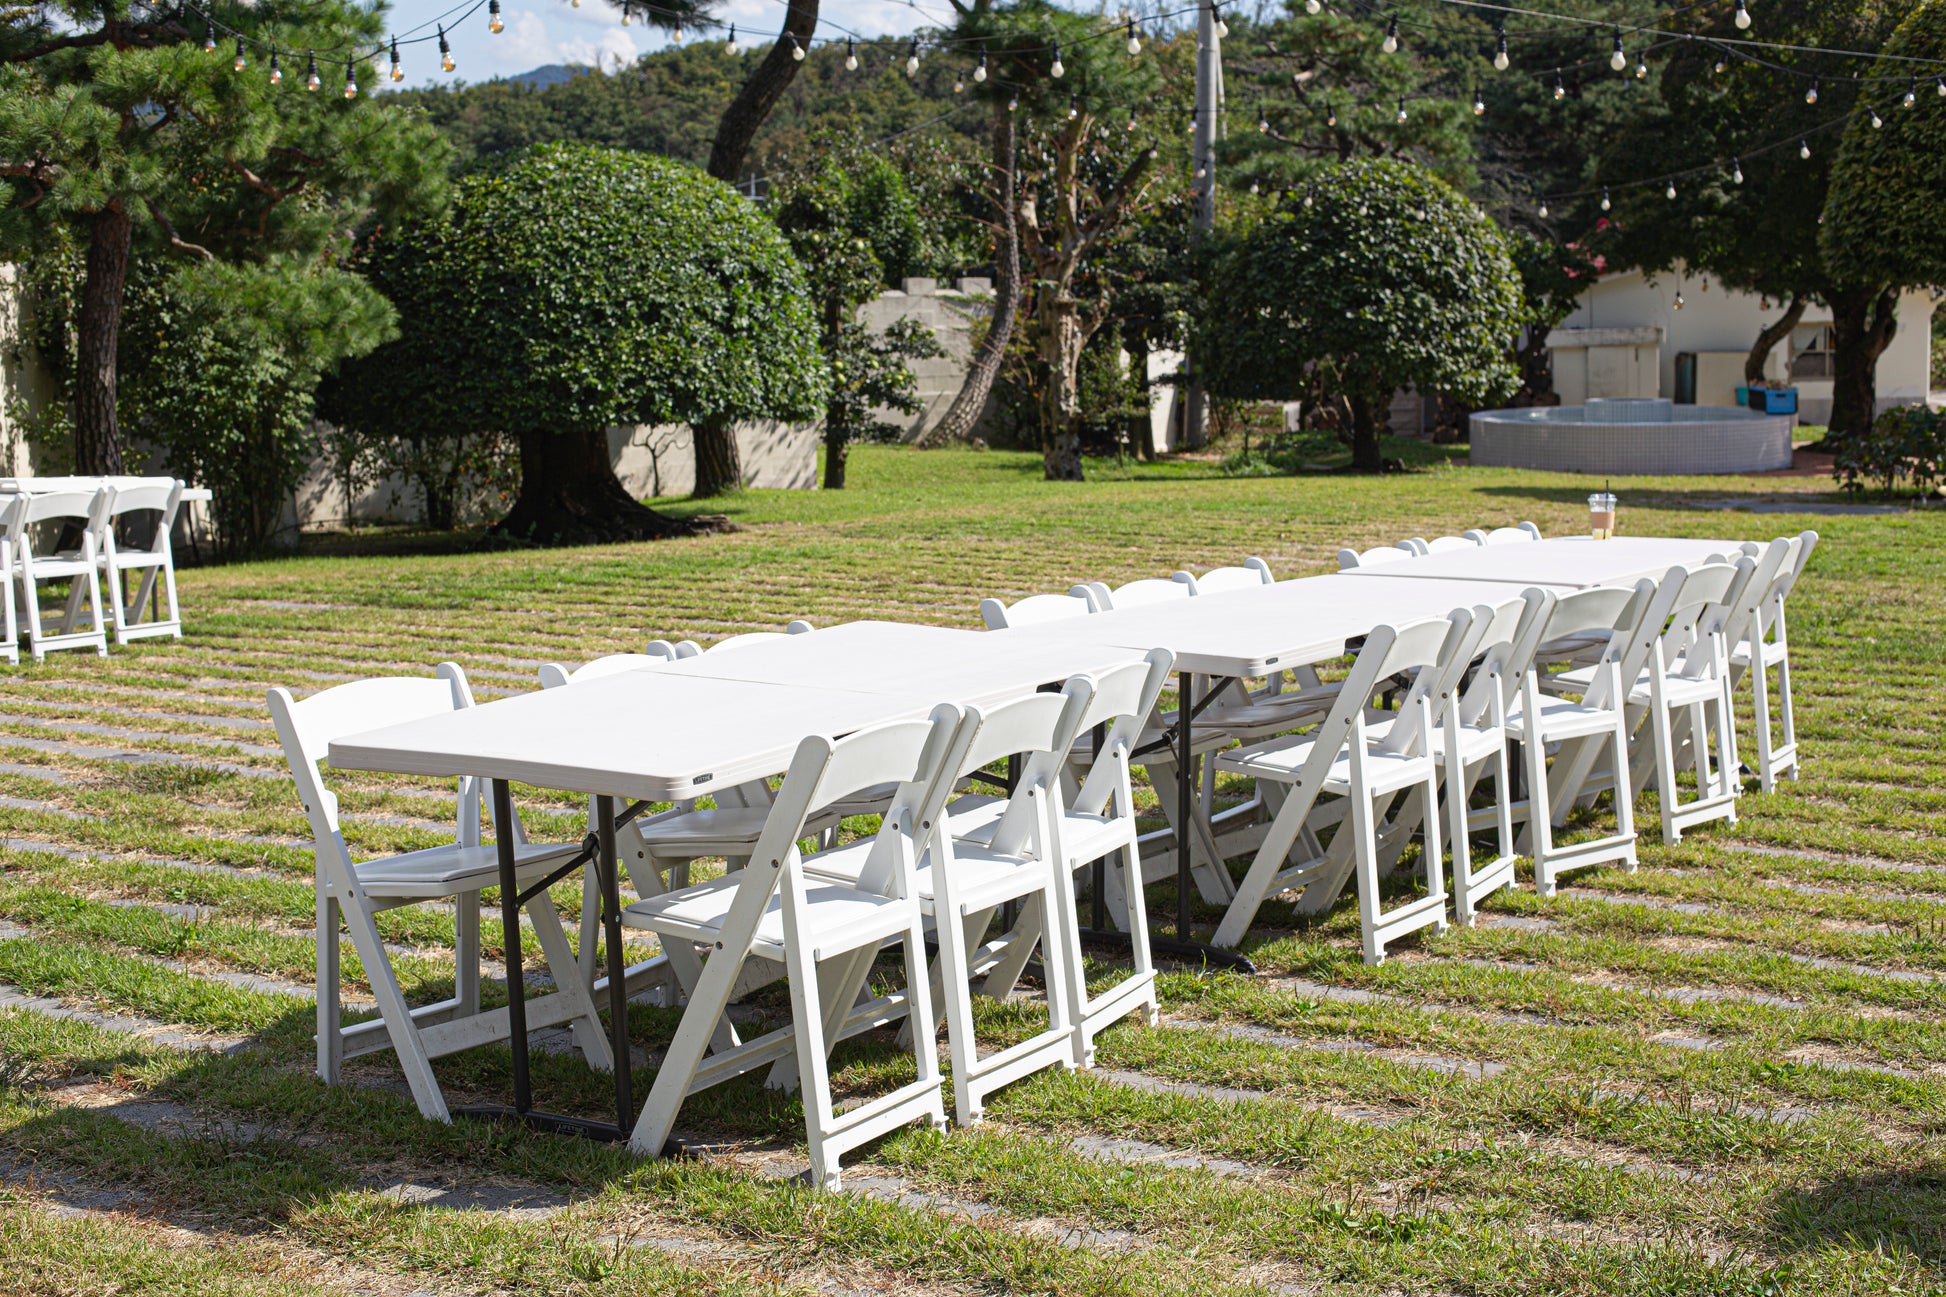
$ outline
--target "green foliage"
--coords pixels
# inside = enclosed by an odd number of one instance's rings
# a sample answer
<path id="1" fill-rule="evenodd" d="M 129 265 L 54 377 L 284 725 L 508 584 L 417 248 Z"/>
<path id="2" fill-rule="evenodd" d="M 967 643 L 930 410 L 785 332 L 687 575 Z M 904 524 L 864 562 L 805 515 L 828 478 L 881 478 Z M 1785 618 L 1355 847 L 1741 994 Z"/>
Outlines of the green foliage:
<path id="1" fill-rule="evenodd" d="M 1832 468 L 1835 479 L 1849 491 L 1862 491 L 1867 484 L 1875 484 L 1882 493 L 1890 495 L 1903 483 L 1923 495 L 1929 494 L 1946 479 L 1946 412 L 1920 404 L 1889 408 L 1877 417 L 1868 436 L 1842 439 Z"/>
<path id="2" fill-rule="evenodd" d="M 1917 102 L 1909 109 L 1891 101 L 1904 87 L 1874 92 L 1882 127 L 1873 127 L 1866 112 L 1853 114 L 1833 169 L 1833 181 L 1820 232 L 1820 250 L 1838 273 L 1854 281 L 1913 286 L 1946 284 L 1946 105 L 1925 80 L 1910 83 Z M 1913 11 L 1886 43 L 1885 53 L 1915 60 L 1946 61 L 1946 0 L 1932 0 Z"/>
<path id="3" fill-rule="evenodd" d="M 1209 389 L 1218 395 L 1262 399 L 1298 399 L 1321 390 L 1376 404 L 1398 387 L 1411 384 L 1477 403 L 1509 390 L 1515 378 L 1507 350 L 1523 317 L 1520 280 L 1499 231 L 1480 210 L 1422 168 L 1395 160 L 1369 160 L 1335 165 L 1316 184 L 1216 251 L 1202 317 L 1192 336 L 1193 355 Z"/>
<path id="4" fill-rule="evenodd" d="M 1580 295 L 1591 285 L 1598 271 L 1576 247 L 1561 245 L 1519 229 L 1505 232 L 1508 250 L 1519 276 L 1521 288 L 1521 338 L 1513 353 L 1520 372 L 1522 395 L 1532 399 L 1552 390 L 1550 353 L 1545 342 L 1549 333 L 1573 311 Z"/>
<path id="5" fill-rule="evenodd" d="M 371 280 L 400 310 L 402 337 L 348 368 L 330 395 L 332 416 L 371 435 L 578 434 L 619 424 L 694 423 L 713 418 L 806 418 L 817 414 L 826 391 L 804 275 L 774 226 L 747 200 L 693 168 L 666 158 L 560 143 L 534 149 L 496 171 L 461 180 L 450 219 L 389 232 L 375 241 L 370 262 Z"/>
<path id="6" fill-rule="evenodd" d="M 162 449 L 171 472 L 212 488 L 217 549 L 230 558 L 261 552 L 282 524 L 283 509 L 316 447 L 311 431 L 315 392 L 323 374 L 345 359 L 368 351 L 397 334 L 391 306 L 355 274 L 321 263 L 281 257 L 259 266 L 203 261 L 171 270 L 157 265 L 131 292 L 123 347 L 137 360 L 121 398 L 129 422 Z"/>

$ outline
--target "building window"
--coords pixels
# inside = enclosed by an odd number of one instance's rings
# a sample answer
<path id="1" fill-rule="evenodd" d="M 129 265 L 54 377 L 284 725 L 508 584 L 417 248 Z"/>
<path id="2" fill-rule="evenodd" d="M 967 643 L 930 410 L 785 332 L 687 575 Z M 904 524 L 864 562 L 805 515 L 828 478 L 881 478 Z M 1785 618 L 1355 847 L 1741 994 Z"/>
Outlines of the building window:
<path id="1" fill-rule="evenodd" d="M 1833 345 L 1831 325 L 1818 324 L 1798 327 L 1792 331 L 1789 373 L 1791 380 L 1829 379 L 1833 376 L 1832 355 Z"/>

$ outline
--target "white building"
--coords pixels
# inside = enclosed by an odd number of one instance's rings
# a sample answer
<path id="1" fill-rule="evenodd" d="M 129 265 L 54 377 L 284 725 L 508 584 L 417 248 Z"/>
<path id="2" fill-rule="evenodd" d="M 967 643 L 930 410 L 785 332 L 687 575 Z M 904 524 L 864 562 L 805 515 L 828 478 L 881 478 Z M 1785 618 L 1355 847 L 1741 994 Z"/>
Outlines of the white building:
<path id="1" fill-rule="evenodd" d="M 1653 276 L 1630 271 L 1604 275 L 1582 296 L 1573 313 L 1549 335 L 1555 389 L 1563 404 L 1579 404 L 1590 397 L 1655 396 L 1704 404 L 1734 405 L 1734 388 L 1743 383 L 1744 362 L 1762 326 L 1781 317 L 1784 303 L 1726 289 L 1710 277 L 1672 271 Z M 1830 308 L 1812 303 L 1789 338 L 1779 342 L 1768 357 L 1764 376 L 1771 385 L 1797 387 L 1801 423 L 1825 424 L 1832 400 Z M 1877 364 L 1877 408 L 1926 402 L 1928 396 L 1930 332 L 1935 299 L 1929 291 L 1912 291 L 1900 297 L 1897 334 Z M 1680 388 L 1678 357 L 1694 355 L 1693 393 L 1686 360 Z M 1684 305 L 1674 306 L 1679 291 Z"/>

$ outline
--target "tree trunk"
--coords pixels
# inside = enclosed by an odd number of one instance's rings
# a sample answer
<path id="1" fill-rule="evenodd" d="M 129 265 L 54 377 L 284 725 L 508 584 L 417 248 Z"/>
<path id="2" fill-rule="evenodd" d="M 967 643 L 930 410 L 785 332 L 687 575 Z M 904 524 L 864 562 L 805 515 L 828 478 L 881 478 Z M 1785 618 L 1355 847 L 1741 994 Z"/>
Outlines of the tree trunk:
<path id="1" fill-rule="evenodd" d="M 1876 413 L 1876 363 L 1896 333 L 1897 292 L 1890 288 L 1873 287 L 1836 290 L 1828 295 L 1833 314 L 1833 402 L 1828 425 L 1827 442 L 1867 437 Z"/>
<path id="2" fill-rule="evenodd" d="M 1078 302 L 1048 286 L 1041 292 L 1038 313 L 1039 347 L 1045 371 L 1042 382 L 1041 413 L 1045 481 L 1082 481 L 1084 476 L 1080 444 L 1078 370 L 1083 341 Z"/>
<path id="3" fill-rule="evenodd" d="M 1380 429 L 1375 418 L 1374 401 L 1366 395 L 1356 393 L 1350 397 L 1352 420 L 1352 468 L 1359 472 L 1377 473 L 1384 469 L 1380 445 Z"/>
<path id="4" fill-rule="evenodd" d="M 1145 334 L 1137 331 L 1125 344 L 1130 357 L 1131 370 L 1135 376 L 1137 390 L 1140 396 L 1140 410 L 1127 418 L 1124 429 L 1139 459 L 1146 461 L 1154 458 L 1152 415 L 1153 387 L 1148 375 L 1149 343 Z"/>
<path id="5" fill-rule="evenodd" d="M 519 435 L 521 475 L 519 493 L 510 512 L 493 528 L 496 533 L 537 544 L 566 545 L 653 539 L 690 534 L 709 528 L 699 520 L 677 520 L 662 515 L 633 500 L 618 480 L 610 462 L 606 429 L 598 428 L 569 431 L 529 431 Z"/>
<path id="6" fill-rule="evenodd" d="M 994 303 L 987 332 L 971 361 L 962 387 L 942 419 L 914 442 L 923 448 L 969 437 L 986 404 L 994 380 L 1010 341 L 1016 316 L 1020 287 L 1020 261 L 1014 201 L 1014 121 L 1004 102 L 995 97 L 992 130 L 992 162 L 995 216 L 999 227 L 995 250 L 996 278 Z"/>
<path id="7" fill-rule="evenodd" d="M 827 420 L 825 439 L 825 468 L 823 488 L 829 490 L 845 489 L 846 475 L 850 438 L 844 431 L 833 428 Z"/>
<path id="8" fill-rule="evenodd" d="M 808 52 L 818 21 L 820 0 L 789 0 L 782 32 L 753 75 L 745 83 L 720 117 L 707 168 L 709 175 L 735 186 L 751 141 L 794 78 L 801 63 L 795 57 L 787 33 L 796 35 L 798 46 Z"/>
<path id="9" fill-rule="evenodd" d="M 692 425 L 692 438 L 695 455 L 695 479 L 692 494 L 694 498 L 704 498 L 740 489 L 743 483 L 739 448 L 735 439 L 733 423 L 729 419 L 718 418 Z"/>
<path id="10" fill-rule="evenodd" d="M 1764 364 L 1771 350 L 1797 326 L 1808 304 L 1804 294 L 1794 294 L 1782 317 L 1771 325 L 1762 327 L 1746 359 L 1744 373 L 1746 385 L 1753 385 L 1763 380 Z"/>
<path id="11" fill-rule="evenodd" d="M 131 242 L 131 220 L 119 200 L 113 200 L 95 216 L 91 228 L 79 316 L 75 374 L 74 429 L 75 472 L 84 475 L 118 475 L 124 472 L 117 413 L 117 352 Z"/>

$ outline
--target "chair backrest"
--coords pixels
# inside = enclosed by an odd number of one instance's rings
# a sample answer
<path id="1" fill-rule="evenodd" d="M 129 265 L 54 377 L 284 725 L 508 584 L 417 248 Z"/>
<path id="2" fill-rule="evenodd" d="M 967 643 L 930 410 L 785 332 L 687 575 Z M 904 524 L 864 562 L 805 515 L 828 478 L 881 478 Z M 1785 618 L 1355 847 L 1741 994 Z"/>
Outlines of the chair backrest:
<path id="1" fill-rule="evenodd" d="M 13 556 L 17 535 L 23 525 L 21 521 L 25 511 L 26 497 L 19 495 L 0 495 L 0 571 L 12 572 Z"/>
<path id="2" fill-rule="evenodd" d="M 1504 723 L 1506 707 L 1512 702 L 1540 644 L 1559 597 L 1552 591 L 1530 586 L 1518 599 L 1506 601 L 1496 607 L 1483 605 L 1475 610 L 1476 618 L 1486 609 L 1491 620 L 1478 641 L 1479 667 L 1459 700 L 1456 719 L 1461 724 L 1472 726 Z"/>
<path id="3" fill-rule="evenodd" d="M 127 513 L 148 510 L 163 511 L 166 520 L 172 520 L 184 488 L 180 481 L 152 479 L 129 485 L 117 486 L 109 511 L 109 517 L 118 517 Z"/>
<path id="4" fill-rule="evenodd" d="M 806 902 L 798 842 L 806 836 L 805 825 L 811 814 L 869 787 L 890 783 L 898 786 L 883 816 L 859 880 L 861 887 L 887 895 L 905 895 L 921 853 L 940 823 L 936 808 L 945 799 L 940 785 L 950 786 L 949 763 L 963 721 L 960 708 L 942 703 L 927 718 L 895 721 L 862 729 L 836 741 L 816 734 L 801 740 L 753 849 L 726 926 L 753 922 L 783 880 L 788 924 Z"/>
<path id="5" fill-rule="evenodd" d="M 1100 581 L 1074 585 L 1069 594 L 1089 600 L 1091 612 L 1099 612 L 1162 603 L 1189 596 L 1191 592 L 1187 586 L 1170 578 L 1142 578 L 1112 589 Z"/>
<path id="6" fill-rule="evenodd" d="M 815 628 L 807 621 L 799 619 L 788 623 L 784 631 L 758 631 L 735 634 L 716 641 L 702 651 L 715 652 L 747 646 L 753 644 L 784 639 L 790 636 L 812 632 Z M 683 641 L 684 644 L 693 644 L 693 641 Z M 679 654 L 679 656 L 691 656 L 691 654 Z"/>
<path id="7" fill-rule="evenodd" d="M 1402 544 L 1391 546 L 1381 546 L 1361 551 L 1350 549 L 1341 549 L 1337 555 L 1341 570 L 1399 562 L 1414 556 L 1414 551 Z"/>
<path id="8" fill-rule="evenodd" d="M 1093 610 L 1090 600 L 1084 595 L 1065 594 L 1038 594 L 1025 597 L 1010 605 L 991 597 L 982 600 L 979 607 L 986 626 L 994 630 L 1045 623 L 1086 615 Z"/>
<path id="9" fill-rule="evenodd" d="M 1690 570 L 1661 637 L 1657 641 L 1665 666 L 1673 663 L 1678 654 L 1684 655 L 1683 675 L 1698 678 L 1711 669 L 1714 646 L 1704 641 L 1723 633 L 1728 622 L 1734 618 L 1734 606 L 1755 573 L 1758 561 L 1747 556 L 1740 556 L 1735 563 L 1709 563 Z"/>
<path id="10" fill-rule="evenodd" d="M 1463 535 L 1459 536 L 1446 535 L 1419 542 L 1425 546 L 1424 553 L 1437 553 L 1458 550 L 1467 550 L 1480 548 L 1483 542 L 1470 536 Z"/>
<path id="11" fill-rule="evenodd" d="M 1183 570 L 1174 573 L 1172 579 L 1187 586 L 1192 595 L 1217 593 L 1235 589 L 1254 588 L 1275 583 L 1275 578 L 1264 560 L 1254 556 L 1246 559 L 1243 565 L 1216 568 L 1197 576 Z"/>
<path id="12" fill-rule="evenodd" d="M 1763 547 L 1755 556 L 1753 565 L 1746 578 L 1738 583 L 1729 600 L 1728 614 L 1721 628 L 1729 644 L 1734 645 L 1742 642 L 1752 634 L 1757 626 L 1760 610 L 1780 581 L 1791 572 L 1797 546 L 1795 538 L 1779 537 Z"/>
<path id="13" fill-rule="evenodd" d="M 1001 757 L 1026 753 L 1005 808 L 989 841 L 994 850 L 1013 854 L 1038 845 L 1036 811 L 1059 796 L 1061 772 L 1097 689 L 1095 678 L 1084 674 L 1071 677 L 1059 692 L 1025 694 L 989 708 L 967 707 L 959 742 L 958 777 L 965 777 Z"/>
<path id="14" fill-rule="evenodd" d="M 344 736 L 470 707 L 473 699 L 463 671 L 455 662 L 440 663 L 435 677 L 380 677 L 346 682 L 298 701 L 284 688 L 272 687 L 267 694 L 269 708 L 302 802 L 311 823 L 321 870 L 326 867 L 325 855 L 330 854 L 348 871 L 351 865 L 339 831 L 337 798 L 324 784 L 317 764 L 327 758 L 329 743 Z M 461 779 L 458 812 L 459 841 L 465 845 L 478 845 L 480 803 L 475 780 Z"/>
<path id="15" fill-rule="evenodd" d="M 1372 629 L 1354 660 L 1328 715 L 1313 733 L 1314 743 L 1297 780 L 1299 786 L 1309 789 L 1323 788 L 1327 772 L 1350 743 L 1365 743 L 1366 705 L 1385 678 L 1403 672 L 1419 672 L 1440 662 L 1441 651 L 1458 622 L 1471 623 L 1471 612 L 1461 609 L 1446 617 L 1433 617 L 1397 626 L 1383 624 Z"/>
<path id="16" fill-rule="evenodd" d="M 1612 706 L 1622 700 L 1609 698 L 1610 681 L 1617 683 L 1624 694 L 1633 687 L 1665 632 L 1691 574 L 1685 567 L 1678 566 L 1670 568 L 1660 580 L 1649 584 L 1646 578 L 1635 587 L 1638 598 L 1630 598 L 1601 658 L 1603 664 L 1614 663 L 1618 669 L 1612 678 L 1598 671 L 1594 686 L 1583 697 L 1591 705 Z"/>
<path id="17" fill-rule="evenodd" d="M 1147 652 L 1143 661 L 1113 668 L 1096 675 L 1094 695 L 1078 727 L 1076 736 L 1102 724 L 1110 727 L 1097 749 L 1090 771 L 1072 806 L 1075 811 L 1096 816 L 1106 813 L 1110 796 L 1117 798 L 1116 814 L 1132 816 L 1134 811 L 1128 766 L 1133 752 L 1156 707 L 1174 663 L 1173 651 L 1159 646 Z"/>
<path id="18" fill-rule="evenodd" d="M 24 525 L 53 520 L 82 520 L 90 537 L 98 533 L 109 514 L 116 492 L 111 485 L 92 489 L 69 489 L 25 496 L 19 522 Z"/>
<path id="19" fill-rule="evenodd" d="M 1490 626 L 1491 608 L 1457 608 L 1447 615 L 1448 629 L 1440 642 L 1434 662 L 1417 667 L 1413 682 L 1401 699 L 1397 715 L 1379 746 L 1382 751 L 1400 754 L 1416 754 L 1422 751 L 1426 736 L 1423 726 L 1440 724 L 1476 654 L 1481 637 Z M 1407 655 L 1421 651 L 1409 643 L 1403 650 Z M 1395 641 L 1393 653 L 1401 653 L 1401 646 Z M 1414 669 L 1409 662 L 1399 669 Z"/>
<path id="20" fill-rule="evenodd" d="M 597 679 L 625 672 L 664 665 L 671 660 L 671 656 L 660 654 L 635 654 L 623 653 L 603 656 L 571 669 L 560 663 L 544 663 L 537 669 L 542 689 L 556 688 L 572 682 Z"/>
<path id="21" fill-rule="evenodd" d="M 1463 535 L 1481 545 L 1493 545 L 1509 543 L 1522 543 L 1543 539 L 1537 525 L 1524 521 L 1515 526 L 1501 526 L 1489 530 L 1471 529 Z"/>

